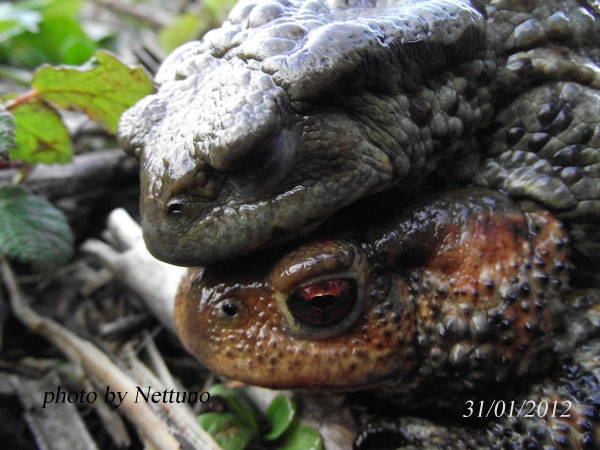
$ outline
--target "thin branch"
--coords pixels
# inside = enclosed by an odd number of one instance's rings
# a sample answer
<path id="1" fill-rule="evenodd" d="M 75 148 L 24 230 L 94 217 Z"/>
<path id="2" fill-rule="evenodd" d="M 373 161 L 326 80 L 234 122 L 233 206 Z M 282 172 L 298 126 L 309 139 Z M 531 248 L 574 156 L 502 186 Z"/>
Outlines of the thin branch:
<path id="1" fill-rule="evenodd" d="M 41 316 L 28 306 L 16 280 L 14 273 L 5 259 L 0 258 L 0 272 L 9 292 L 11 308 L 17 318 L 33 331 L 39 333 L 51 342 L 64 353 L 67 358 L 83 368 L 97 386 L 111 386 L 111 390 L 123 392 L 136 392 L 136 387 L 134 381 L 111 361 L 109 357 L 90 342 L 82 339 L 51 319 Z M 171 450 L 180 449 L 180 445 L 171 433 L 168 427 L 146 403 L 134 403 L 135 396 L 131 395 L 124 398 L 120 406 L 121 410 L 136 427 L 139 432 L 159 450 Z"/>
<path id="2" fill-rule="evenodd" d="M 164 10 L 156 11 L 156 9 L 152 7 L 148 7 L 144 5 L 116 0 L 94 0 L 94 3 L 102 7 L 112 11 L 118 14 L 122 14 L 144 22 L 154 29 L 158 29 L 168 25 L 172 22 L 173 18 L 171 14 Z"/>
<path id="3" fill-rule="evenodd" d="M 13 110 L 17 106 L 27 103 L 33 100 L 39 100 L 39 94 L 34 90 L 36 89 L 31 89 L 31 90 L 15 98 L 10 100 L 9 102 L 5 104 L 5 108 L 9 111 Z"/>
<path id="4" fill-rule="evenodd" d="M 220 447 L 215 443 L 210 435 L 200 427 L 191 408 L 184 403 L 160 402 L 157 404 L 163 413 L 168 417 L 174 429 L 175 433 L 192 446 L 192 448 L 203 449 L 219 449 Z M 160 381 L 137 357 L 135 353 L 132 351 L 122 355 L 130 367 L 131 372 L 141 386 L 152 386 L 152 392 L 167 392 L 171 390 Z"/>

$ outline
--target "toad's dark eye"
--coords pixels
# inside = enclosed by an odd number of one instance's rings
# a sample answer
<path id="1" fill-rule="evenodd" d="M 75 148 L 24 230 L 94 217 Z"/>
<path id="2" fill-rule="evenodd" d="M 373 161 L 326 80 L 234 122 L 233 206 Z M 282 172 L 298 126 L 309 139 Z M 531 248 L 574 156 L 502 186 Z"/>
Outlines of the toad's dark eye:
<path id="1" fill-rule="evenodd" d="M 230 299 L 225 299 L 220 302 L 217 306 L 218 309 L 221 313 L 223 317 L 227 317 L 232 318 L 236 317 L 239 311 L 239 307 L 235 302 Z"/>
<path id="2" fill-rule="evenodd" d="M 335 324 L 341 321 L 354 310 L 357 297 L 357 289 L 355 280 L 347 280 L 337 279 L 317 282 L 309 285 L 300 287 L 291 293 L 287 300 L 287 305 L 290 312 L 298 321 L 311 325 L 324 327 Z"/>

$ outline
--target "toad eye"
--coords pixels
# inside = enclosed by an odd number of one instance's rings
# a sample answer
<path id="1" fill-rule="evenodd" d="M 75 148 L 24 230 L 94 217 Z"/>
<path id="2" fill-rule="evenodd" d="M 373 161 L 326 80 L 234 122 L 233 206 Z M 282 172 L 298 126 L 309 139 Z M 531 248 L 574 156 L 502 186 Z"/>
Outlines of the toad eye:
<path id="1" fill-rule="evenodd" d="M 306 324 L 318 327 L 324 327 L 336 324 L 349 316 L 355 309 L 357 298 L 357 286 L 355 281 L 350 279 L 336 279 L 322 281 L 299 287 L 290 294 L 287 300 L 287 307 L 296 320 Z"/>
<path id="2" fill-rule="evenodd" d="M 227 298 L 222 300 L 216 305 L 216 309 L 221 317 L 225 319 L 234 319 L 238 314 L 240 310 L 240 306 L 236 300 L 231 298 Z"/>

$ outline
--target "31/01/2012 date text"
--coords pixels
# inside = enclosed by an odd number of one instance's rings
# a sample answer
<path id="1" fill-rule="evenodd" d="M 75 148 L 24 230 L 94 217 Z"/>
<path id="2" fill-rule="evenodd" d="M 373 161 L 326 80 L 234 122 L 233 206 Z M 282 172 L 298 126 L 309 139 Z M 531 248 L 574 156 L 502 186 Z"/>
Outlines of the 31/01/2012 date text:
<path id="1" fill-rule="evenodd" d="M 465 402 L 466 412 L 461 416 L 464 418 L 485 418 L 494 417 L 498 418 L 503 416 L 514 417 L 562 417 L 566 418 L 570 417 L 570 410 L 573 402 L 567 400 L 561 401 L 544 401 L 524 400 L 521 402 L 498 400 L 485 400 L 477 401 L 469 400 Z"/>

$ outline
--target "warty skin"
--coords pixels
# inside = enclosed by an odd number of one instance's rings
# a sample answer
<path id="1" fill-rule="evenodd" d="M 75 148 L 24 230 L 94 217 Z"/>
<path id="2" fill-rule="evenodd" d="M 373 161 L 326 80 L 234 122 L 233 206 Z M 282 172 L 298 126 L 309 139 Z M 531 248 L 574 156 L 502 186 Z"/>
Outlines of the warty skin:
<path id="1" fill-rule="evenodd" d="M 541 376 L 515 400 L 573 399 L 576 405 L 572 419 L 500 419 L 480 428 L 448 427 L 403 415 L 398 425 L 407 445 L 488 448 L 554 445 L 595 448 L 598 444 L 598 343 L 598 293 L 568 291 L 569 246 L 582 268 L 598 267 L 600 259 L 600 174 L 599 25 L 593 1 L 329 1 L 240 2 L 222 27 L 176 51 L 165 61 L 156 79 L 157 91 L 124 114 L 118 130 L 122 146 L 142 160 L 142 223 L 148 248 L 159 258 L 179 265 L 214 264 L 313 230 L 331 215 L 365 197 L 385 194 L 395 208 L 420 189 L 433 188 L 442 192 L 452 185 L 484 186 L 502 191 L 517 200 L 531 199 L 551 212 L 525 206 L 491 211 L 500 223 L 525 223 L 534 216 L 553 224 L 545 237 L 503 231 L 498 235 L 516 251 L 506 255 L 519 266 L 489 271 L 493 286 L 488 293 L 484 275 L 470 260 L 462 260 L 483 284 L 476 297 L 467 281 L 456 295 L 442 266 L 398 266 L 397 252 L 404 251 L 402 223 L 409 225 L 412 208 L 382 222 L 370 221 L 363 227 L 321 232 L 301 244 L 287 244 L 256 265 L 252 255 L 226 265 L 193 270 L 179 290 L 177 319 L 182 338 L 190 350 L 225 375 L 271 386 L 349 390 L 372 389 L 387 392 L 403 408 L 441 407 L 483 389 L 501 388 Z M 308 297 L 314 291 L 302 277 L 329 265 L 361 279 L 362 302 L 340 312 L 344 320 L 310 328 L 297 325 L 284 302 L 298 285 Z M 322 263 L 303 263 L 290 278 L 272 274 L 277 261 L 289 269 L 303 253 Z M 550 247 L 541 267 L 520 244 L 535 248 L 543 242 Z M 222 293 L 235 294 L 238 308 L 230 326 L 221 326 L 233 310 Z M 346 284 L 317 285 L 330 293 L 345 292 Z M 424 229 L 421 239 L 430 251 L 435 230 Z M 319 371 L 299 368 L 298 361 L 312 358 Z M 531 300 L 521 297 L 523 279 L 529 284 Z M 264 351 L 257 344 L 259 328 L 265 331 Z M 563 235 L 560 250 L 550 234 Z M 536 270 L 557 283 L 545 285 Z M 386 239 L 377 247 L 377 228 Z M 537 305 L 539 294 L 547 296 L 542 308 Z"/>
<path id="2" fill-rule="evenodd" d="M 157 92 L 139 102 L 121 117 L 118 134 L 122 146 L 141 159 L 142 225 L 147 246 L 157 258 L 179 265 L 212 264 L 314 229 L 328 216 L 363 197 L 391 189 L 400 201 L 421 185 L 469 184 L 501 189 L 513 197 L 535 200 L 569 224 L 575 255 L 593 266 L 599 264 L 600 167 L 599 26 L 594 4 L 570 0 L 530 1 L 498 0 L 489 2 L 448 0 L 404 1 L 262 1 L 240 1 L 222 27 L 207 34 L 202 41 L 186 44 L 167 57 L 156 77 Z"/>
<path id="3" fill-rule="evenodd" d="M 206 268 L 192 268 L 180 286 L 175 309 L 177 332 L 187 349 L 218 374 L 253 384 L 278 388 L 349 391 L 368 390 L 394 403 L 394 423 L 385 425 L 399 434 L 402 444 L 426 448 L 539 448 L 550 444 L 561 448 L 596 448 L 600 443 L 600 291 L 592 289 L 576 290 L 569 286 L 570 243 L 563 224 L 541 207 L 527 201 L 517 205 L 501 193 L 471 188 L 422 196 L 374 216 L 361 217 L 360 208 L 341 221 L 325 225 L 321 233 L 306 240 L 258 256 L 252 255 Z M 493 399 L 519 410 L 524 401 L 559 403 L 560 414 L 527 417 L 507 413 L 497 418 L 493 413 L 484 426 L 473 426 L 482 398 L 489 408 Z M 380 425 L 362 432 L 357 441 L 359 447 L 384 428 Z M 446 424 L 413 417 L 433 414 L 442 412 Z M 465 419 L 467 400 L 472 400 L 473 418 Z M 561 416 L 565 400 L 570 403 L 569 415 Z"/>

